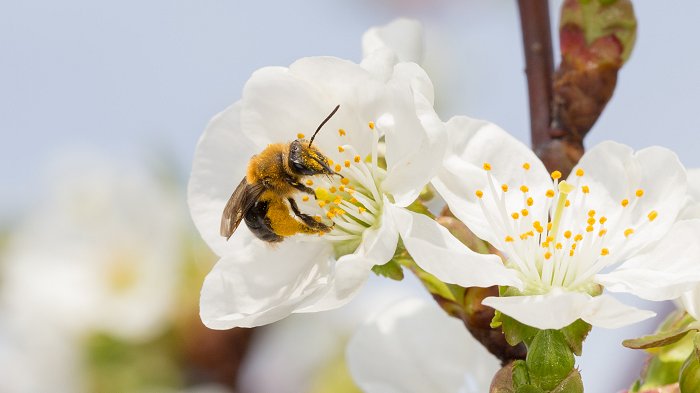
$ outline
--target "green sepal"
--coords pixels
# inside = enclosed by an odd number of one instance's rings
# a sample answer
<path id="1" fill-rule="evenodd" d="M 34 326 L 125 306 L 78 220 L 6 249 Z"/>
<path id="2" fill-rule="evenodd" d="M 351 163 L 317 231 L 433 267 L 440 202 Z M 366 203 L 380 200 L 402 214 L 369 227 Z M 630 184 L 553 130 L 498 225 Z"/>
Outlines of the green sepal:
<path id="1" fill-rule="evenodd" d="M 530 385 L 530 379 L 529 374 L 527 368 L 526 362 L 522 360 L 518 360 L 513 363 L 512 370 L 512 383 L 514 388 L 518 388 L 518 387 L 526 385 Z"/>
<path id="2" fill-rule="evenodd" d="M 523 385 L 516 389 L 516 393 L 545 393 L 545 391 L 538 387 L 530 385 Z"/>
<path id="3" fill-rule="evenodd" d="M 526 325 L 495 309 L 494 317 L 490 325 L 493 328 L 501 327 L 507 342 L 512 346 L 518 345 L 520 342 L 524 342 L 528 347 L 532 340 L 539 331 L 540 330 L 527 325 Z M 520 295 L 520 292 L 514 287 L 499 287 L 499 297 L 516 296 Z"/>
<path id="4" fill-rule="evenodd" d="M 404 276 L 403 270 L 400 264 L 393 259 L 388 262 L 382 265 L 374 265 L 371 270 L 377 275 L 389 278 L 393 280 L 399 281 L 403 280 Z"/>
<path id="5" fill-rule="evenodd" d="M 435 217 L 430 211 L 426 205 L 425 205 L 421 199 L 416 199 L 415 201 L 406 207 L 407 210 L 417 213 L 425 215 L 431 218 L 432 219 L 436 218 Z"/>
<path id="6" fill-rule="evenodd" d="M 675 343 L 679 341 L 692 331 L 700 331 L 700 322 L 694 322 L 692 323 L 680 328 L 668 331 L 662 331 L 658 333 L 634 339 L 630 339 L 624 340 L 622 344 L 626 347 L 633 349 L 644 349 L 664 347 Z"/>
<path id="7" fill-rule="evenodd" d="M 562 332 L 557 330 L 549 329 L 538 331 L 528 348 L 526 362 L 532 384 L 541 388 L 547 391 L 551 390 L 558 386 L 572 371 L 575 363 L 574 356 Z"/>
<path id="8" fill-rule="evenodd" d="M 550 393 L 584 393 L 583 382 L 581 376 L 578 370 L 574 369 L 558 386 L 553 389 Z"/>
<path id="9" fill-rule="evenodd" d="M 636 382 L 637 390 L 635 391 L 643 391 L 656 388 L 674 383 L 678 381 L 681 369 L 683 365 L 684 361 L 672 362 L 665 362 L 657 357 L 651 357 L 646 366 L 643 379 Z"/>
<path id="10" fill-rule="evenodd" d="M 561 329 L 561 331 L 563 334 L 569 347 L 573 352 L 576 356 L 581 356 L 582 352 L 582 346 L 583 342 L 592 329 L 591 325 L 580 319 Z"/>
<path id="11" fill-rule="evenodd" d="M 679 383 L 681 393 L 696 393 L 700 392 L 700 334 L 695 334 L 694 341 L 695 348 L 683 365 L 681 369 Z"/>

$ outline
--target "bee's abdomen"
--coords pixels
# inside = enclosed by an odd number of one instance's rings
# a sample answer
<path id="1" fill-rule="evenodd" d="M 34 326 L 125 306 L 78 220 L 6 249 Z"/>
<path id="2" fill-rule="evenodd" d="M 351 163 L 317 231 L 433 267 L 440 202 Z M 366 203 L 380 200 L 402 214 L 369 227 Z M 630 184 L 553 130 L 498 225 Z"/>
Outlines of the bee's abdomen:
<path id="1" fill-rule="evenodd" d="M 254 205 L 254 206 L 247 211 L 244 218 L 247 226 L 254 235 L 261 240 L 268 242 L 281 242 L 284 238 L 276 234 L 272 229 L 270 221 L 267 215 L 269 208 L 269 201 L 263 200 L 259 200 Z"/>

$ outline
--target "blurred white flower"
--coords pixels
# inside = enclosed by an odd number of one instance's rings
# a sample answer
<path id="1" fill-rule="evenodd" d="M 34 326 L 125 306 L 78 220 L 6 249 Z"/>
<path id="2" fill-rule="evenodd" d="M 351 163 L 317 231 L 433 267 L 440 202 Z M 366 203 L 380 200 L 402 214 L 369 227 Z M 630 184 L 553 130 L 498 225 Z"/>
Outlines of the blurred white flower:
<path id="1" fill-rule="evenodd" d="M 422 393 L 426 392 L 443 393 L 480 393 L 488 391 L 493 376 L 500 369 L 499 362 L 470 335 L 460 320 L 448 316 L 434 304 L 418 299 L 407 299 L 393 305 L 357 331 L 348 345 L 347 358 L 351 373 L 359 386 L 367 393 Z"/>
<path id="2" fill-rule="evenodd" d="M 611 142 L 601 143 L 587 152 L 565 182 L 557 171 L 550 175 L 532 151 L 493 124 L 466 118 L 453 118 L 447 125 L 452 152 L 446 157 L 444 169 L 432 183 L 447 202 L 452 212 L 478 236 L 492 244 L 504 254 L 508 270 L 517 273 L 520 282 L 514 285 L 521 295 L 485 299 L 484 303 L 526 324 L 539 328 L 561 328 L 580 318 L 594 325 L 612 328 L 636 322 L 655 314 L 624 305 L 605 293 L 599 296 L 601 285 L 612 292 L 628 292 L 649 300 L 674 299 L 700 281 L 700 220 L 676 220 L 686 199 L 686 172 L 674 153 L 661 147 L 652 147 L 635 152 L 629 147 Z"/>
<path id="3" fill-rule="evenodd" d="M 39 205 L 11 236 L 5 263 L 2 267 L 3 283 L 1 297 L 6 313 L 42 326 L 46 329 L 60 329 L 75 337 L 99 331 L 127 340 L 147 339 L 161 332 L 174 305 L 174 292 L 181 268 L 179 247 L 182 234 L 179 210 L 172 197 L 151 179 L 135 171 L 122 170 L 97 158 L 89 156 L 58 163 L 52 175 L 53 185 L 43 197 Z"/>

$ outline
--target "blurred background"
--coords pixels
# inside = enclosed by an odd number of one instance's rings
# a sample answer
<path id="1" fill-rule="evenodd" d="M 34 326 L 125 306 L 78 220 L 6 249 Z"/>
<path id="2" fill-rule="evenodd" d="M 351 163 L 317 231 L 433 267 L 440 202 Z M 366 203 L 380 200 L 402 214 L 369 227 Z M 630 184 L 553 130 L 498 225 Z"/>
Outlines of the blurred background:
<path id="1" fill-rule="evenodd" d="M 0 196 L 0 392 L 316 392 L 355 392 L 344 365 L 343 347 L 356 325 L 383 305 L 410 294 L 424 295 L 415 280 L 399 283 L 375 279 L 348 308 L 324 314 L 297 315 L 263 329 L 216 332 L 203 328 L 196 313 L 200 283 L 215 259 L 201 241 L 189 220 L 184 195 L 195 143 L 211 116 L 238 99 L 244 83 L 255 69 L 269 65 L 286 65 L 303 56 L 330 55 L 360 61 L 363 31 L 402 16 L 419 19 L 427 31 L 425 65 L 436 87 L 437 109 L 443 120 L 460 113 L 493 121 L 527 143 L 529 123 L 519 22 L 515 0 L 321 0 L 297 1 L 151 0 L 147 1 L 27 0 L 0 2 L 0 174 L 3 184 Z M 696 40 L 700 3 L 690 0 L 668 2 L 637 1 L 638 40 L 630 61 L 622 69 L 615 94 L 586 141 L 588 146 L 610 138 L 638 148 L 658 144 L 675 150 L 687 167 L 700 167 L 700 119 L 696 114 L 700 99 L 700 54 Z M 645 356 L 620 347 L 621 340 L 653 331 L 659 319 L 620 330 L 595 329 L 586 343 L 580 365 L 588 392 L 615 392 L 629 385 L 638 374 Z M 551 1 L 552 21 L 556 30 L 560 1 Z M 645 304 L 663 314 L 671 305 Z"/>

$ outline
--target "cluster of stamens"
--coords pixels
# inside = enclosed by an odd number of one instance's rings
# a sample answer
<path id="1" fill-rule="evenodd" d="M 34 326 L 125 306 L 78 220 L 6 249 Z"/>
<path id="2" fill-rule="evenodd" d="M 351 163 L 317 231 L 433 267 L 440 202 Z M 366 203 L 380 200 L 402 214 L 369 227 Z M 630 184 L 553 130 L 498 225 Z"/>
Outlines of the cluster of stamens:
<path id="1" fill-rule="evenodd" d="M 488 222 L 499 233 L 505 234 L 503 238 L 502 249 L 508 256 L 508 262 L 528 278 L 528 282 L 549 288 L 554 286 L 574 288 L 587 283 L 592 276 L 613 261 L 608 260 L 612 254 L 610 244 L 615 235 L 621 232 L 626 240 L 658 217 L 658 212 L 651 210 L 641 224 L 634 227 L 620 228 L 618 224 L 610 225 L 608 217 L 594 210 L 586 208 L 588 195 L 592 192 L 590 185 L 583 184 L 584 170 L 580 168 L 576 170 L 572 182 L 560 181 L 562 175 L 558 170 L 551 173 L 553 187 L 545 191 L 543 195 L 534 195 L 526 184 L 519 185 L 516 191 L 508 184 L 498 185 L 491 173 L 492 168 L 489 163 L 484 163 L 483 168 L 488 179 L 488 190 L 476 190 L 475 195 Z M 615 223 L 628 222 L 630 212 L 644 195 L 644 190 L 638 188 L 632 197 L 621 200 L 622 213 L 614 216 Z M 520 191 L 523 201 L 515 204 L 513 198 L 506 198 L 507 194 Z M 530 170 L 530 163 L 523 163 L 522 170 L 526 172 Z M 544 211 L 544 215 L 533 214 L 533 207 L 538 207 L 537 212 Z M 513 205 L 519 205 L 515 210 Z"/>
<path id="2" fill-rule="evenodd" d="M 321 233 L 324 239 L 335 241 L 347 241 L 360 240 L 364 231 L 376 225 L 380 217 L 382 209 L 382 196 L 379 185 L 385 174 L 384 169 L 378 167 L 378 149 L 379 137 L 373 122 L 369 122 L 368 127 L 373 136 L 371 155 L 366 159 L 360 156 L 352 145 L 348 144 L 337 146 L 339 162 L 329 159 L 329 166 L 343 177 L 333 176 L 324 178 L 306 179 L 306 185 L 315 189 L 317 206 L 323 211 L 323 215 L 316 215 L 316 219 L 334 227 L 329 233 Z M 341 137 L 347 136 L 348 131 L 342 128 L 337 131 Z M 304 196 L 302 201 L 307 202 L 312 201 L 314 197 Z"/>

